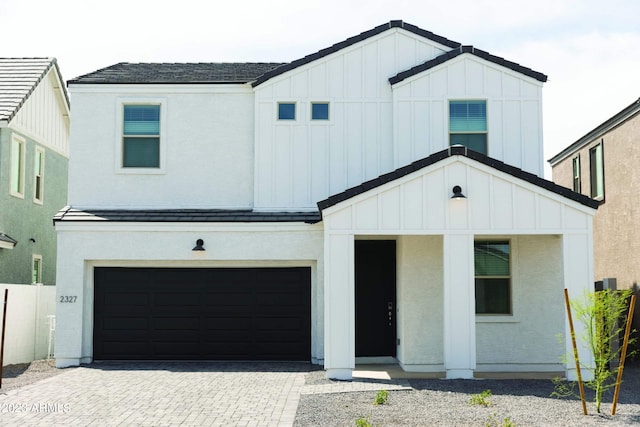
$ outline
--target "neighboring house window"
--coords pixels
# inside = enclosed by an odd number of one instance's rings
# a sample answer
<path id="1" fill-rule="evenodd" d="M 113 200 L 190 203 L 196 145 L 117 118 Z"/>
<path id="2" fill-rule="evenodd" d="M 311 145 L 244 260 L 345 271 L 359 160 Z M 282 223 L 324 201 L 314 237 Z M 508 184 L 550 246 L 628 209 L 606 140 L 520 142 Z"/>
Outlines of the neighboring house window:
<path id="1" fill-rule="evenodd" d="M 10 190 L 10 194 L 14 196 L 24 198 L 25 164 L 25 140 L 15 135 L 12 136 L 11 153 L 11 167 Z"/>
<path id="2" fill-rule="evenodd" d="M 44 149 L 37 147 L 35 153 L 34 176 L 34 202 L 41 204 L 43 203 L 44 177 Z"/>
<path id="3" fill-rule="evenodd" d="M 32 283 L 42 283 L 42 275 L 41 277 L 42 269 L 42 257 L 39 255 L 33 255 L 32 270 Z"/>
<path id="4" fill-rule="evenodd" d="M 124 105 L 123 138 L 122 161 L 122 166 L 126 168 L 160 168 L 160 105 Z"/>
<path id="5" fill-rule="evenodd" d="M 329 103 L 311 103 L 311 120 L 329 120 Z"/>
<path id="6" fill-rule="evenodd" d="M 511 281 L 510 258 L 510 241 L 476 241 L 474 245 L 475 287 L 476 314 L 511 314 Z"/>
<path id="7" fill-rule="evenodd" d="M 278 103 L 278 120 L 296 120 L 296 103 Z"/>
<path id="8" fill-rule="evenodd" d="M 581 186 L 580 163 L 580 156 L 578 155 L 572 159 L 573 175 L 573 191 L 579 193 L 581 192 Z"/>
<path id="9" fill-rule="evenodd" d="M 589 152 L 590 160 L 590 173 L 591 197 L 600 200 L 604 199 L 604 173 L 603 150 L 603 145 L 602 142 L 591 148 Z"/>
<path id="10" fill-rule="evenodd" d="M 487 130 L 486 101 L 450 101 L 449 106 L 449 127 L 450 145 L 463 145 L 470 149 L 487 155 Z"/>

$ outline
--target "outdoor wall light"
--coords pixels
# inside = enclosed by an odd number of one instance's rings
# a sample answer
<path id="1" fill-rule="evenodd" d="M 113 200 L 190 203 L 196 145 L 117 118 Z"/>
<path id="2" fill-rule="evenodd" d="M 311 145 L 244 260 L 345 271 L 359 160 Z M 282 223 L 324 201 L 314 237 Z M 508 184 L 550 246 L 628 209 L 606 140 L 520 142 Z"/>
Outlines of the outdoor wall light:
<path id="1" fill-rule="evenodd" d="M 203 247 L 204 243 L 203 239 L 197 239 L 196 244 L 196 246 L 191 250 L 194 251 L 205 251 L 205 248 Z"/>
<path id="2" fill-rule="evenodd" d="M 453 187 L 452 192 L 453 190 L 453 196 L 450 198 L 455 199 L 465 199 L 466 197 L 463 193 L 462 195 L 462 190 L 460 186 L 457 185 Z"/>

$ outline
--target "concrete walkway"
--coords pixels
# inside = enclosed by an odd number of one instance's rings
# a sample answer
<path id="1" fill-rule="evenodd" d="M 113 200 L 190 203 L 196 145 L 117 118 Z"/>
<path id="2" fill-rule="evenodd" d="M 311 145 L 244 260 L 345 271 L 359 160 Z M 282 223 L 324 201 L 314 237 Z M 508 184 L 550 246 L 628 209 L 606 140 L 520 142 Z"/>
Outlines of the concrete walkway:
<path id="1" fill-rule="evenodd" d="M 301 363 L 208 363 L 193 362 L 139 363 L 94 363 L 71 369 L 56 376 L 0 395 L 0 426 L 168 426 L 179 425 L 196 426 L 289 426 L 293 424 L 305 374 L 312 365 Z"/>

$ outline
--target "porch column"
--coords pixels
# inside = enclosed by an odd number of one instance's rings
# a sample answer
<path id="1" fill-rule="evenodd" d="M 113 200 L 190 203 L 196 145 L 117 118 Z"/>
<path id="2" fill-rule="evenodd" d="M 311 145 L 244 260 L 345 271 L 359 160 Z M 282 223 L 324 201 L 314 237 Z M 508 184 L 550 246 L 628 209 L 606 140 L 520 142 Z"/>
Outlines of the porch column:
<path id="1" fill-rule="evenodd" d="M 594 291 L 594 272 L 592 251 L 593 245 L 591 235 L 585 234 L 564 234 L 563 239 L 564 286 L 568 291 L 570 300 L 580 300 L 585 301 L 585 293 Z M 594 361 L 592 351 L 579 338 L 585 334 L 585 326 L 576 317 L 575 310 L 572 310 L 573 321 L 581 368 L 582 379 L 588 381 L 593 379 L 593 371 Z M 566 373 L 567 380 L 577 381 L 577 373 L 567 314 L 565 309 L 565 353 L 567 358 Z"/>
<path id="2" fill-rule="evenodd" d="M 325 272 L 324 276 L 325 308 L 325 357 L 324 361 L 327 378 L 338 379 L 352 379 L 352 371 L 355 367 L 355 303 L 354 242 L 354 236 L 349 234 L 328 234 L 325 239 Z"/>
<path id="3" fill-rule="evenodd" d="M 476 367 L 475 299 L 473 235 L 465 234 L 455 234 L 453 235 L 445 235 L 443 244 L 444 254 L 444 354 L 446 374 L 447 379 L 461 378 L 466 379 L 473 378 L 473 373 Z"/>

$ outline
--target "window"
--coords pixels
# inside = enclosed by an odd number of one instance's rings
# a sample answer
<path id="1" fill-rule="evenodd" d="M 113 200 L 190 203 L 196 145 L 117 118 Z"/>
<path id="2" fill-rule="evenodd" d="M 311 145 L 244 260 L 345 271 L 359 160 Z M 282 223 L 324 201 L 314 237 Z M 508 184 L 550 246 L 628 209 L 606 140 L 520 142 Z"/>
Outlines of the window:
<path id="1" fill-rule="evenodd" d="M 35 154 L 34 175 L 34 202 L 41 204 L 43 203 L 44 169 L 44 150 L 40 148 L 36 148 Z"/>
<path id="2" fill-rule="evenodd" d="M 311 103 L 311 120 L 329 120 L 329 103 Z"/>
<path id="3" fill-rule="evenodd" d="M 510 241 L 475 241 L 474 246 L 476 314 L 511 314 L 511 280 L 510 257 Z"/>
<path id="4" fill-rule="evenodd" d="M 450 145 L 463 145 L 472 150 L 487 155 L 487 131 L 486 108 L 486 101 L 450 101 L 449 106 L 449 123 Z"/>
<path id="5" fill-rule="evenodd" d="M 573 191 L 579 193 L 581 192 L 581 188 L 580 165 L 580 156 L 578 155 L 572 159 L 573 173 Z"/>
<path id="6" fill-rule="evenodd" d="M 15 135 L 12 136 L 11 153 L 11 166 L 10 189 L 10 194 L 14 196 L 24 198 L 25 161 L 25 140 Z"/>
<path id="7" fill-rule="evenodd" d="M 278 120 L 296 120 L 296 103 L 278 103 Z"/>
<path id="8" fill-rule="evenodd" d="M 122 166 L 126 168 L 160 168 L 160 105 L 124 105 L 123 138 L 122 161 Z"/>
<path id="9" fill-rule="evenodd" d="M 589 150 L 590 161 L 590 183 L 591 197 L 595 199 L 602 200 L 604 199 L 604 173 L 603 150 L 603 145 L 602 142 Z"/>
<path id="10" fill-rule="evenodd" d="M 32 283 L 34 284 L 38 283 L 42 283 L 42 279 L 41 275 L 42 269 L 42 257 L 39 255 L 33 255 L 32 270 Z"/>

